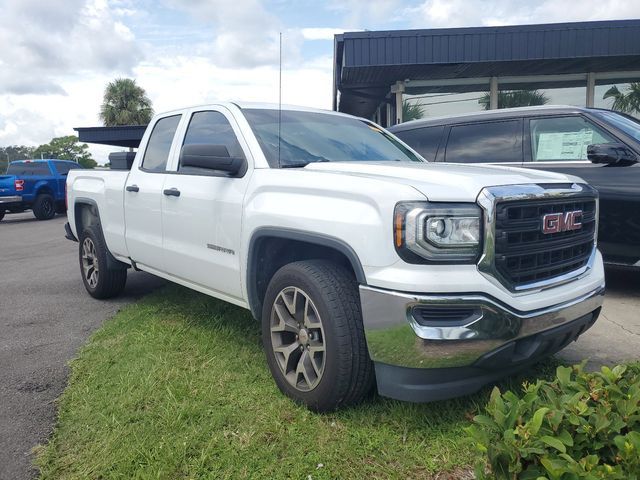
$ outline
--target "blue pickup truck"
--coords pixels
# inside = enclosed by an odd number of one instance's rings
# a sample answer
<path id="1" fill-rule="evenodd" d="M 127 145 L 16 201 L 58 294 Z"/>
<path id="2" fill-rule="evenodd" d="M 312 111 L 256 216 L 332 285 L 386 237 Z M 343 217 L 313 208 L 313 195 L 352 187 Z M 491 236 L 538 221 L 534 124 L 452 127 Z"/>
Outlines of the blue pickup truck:
<path id="1" fill-rule="evenodd" d="M 33 211 L 35 217 L 40 220 L 52 219 L 56 213 L 62 213 L 66 212 L 65 199 L 65 188 L 67 173 L 72 169 L 83 168 L 75 162 L 63 160 L 46 159 L 44 160 L 28 160 L 14 161 L 9 164 L 6 174 L 0 176 L 0 220 L 4 219 L 5 213 L 19 213 L 29 209 Z"/>

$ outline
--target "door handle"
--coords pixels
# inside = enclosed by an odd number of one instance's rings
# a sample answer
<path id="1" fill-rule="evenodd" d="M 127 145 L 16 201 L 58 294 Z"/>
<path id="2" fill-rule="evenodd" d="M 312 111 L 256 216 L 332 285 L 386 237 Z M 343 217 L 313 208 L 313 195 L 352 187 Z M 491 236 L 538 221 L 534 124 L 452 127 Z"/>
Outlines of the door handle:
<path id="1" fill-rule="evenodd" d="M 164 195 L 168 196 L 172 196 L 179 197 L 180 195 L 180 191 L 176 188 L 172 188 L 170 189 L 166 189 L 163 191 Z"/>
<path id="2" fill-rule="evenodd" d="M 126 191 L 131 192 L 139 192 L 139 188 L 136 184 L 132 185 L 126 186 Z"/>

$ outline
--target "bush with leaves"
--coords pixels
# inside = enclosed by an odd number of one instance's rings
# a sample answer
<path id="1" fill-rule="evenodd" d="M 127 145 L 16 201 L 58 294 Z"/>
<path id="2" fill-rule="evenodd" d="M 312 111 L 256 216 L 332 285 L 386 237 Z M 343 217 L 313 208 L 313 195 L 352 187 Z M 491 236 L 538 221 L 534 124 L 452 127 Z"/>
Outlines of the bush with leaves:
<path id="1" fill-rule="evenodd" d="M 523 394 L 519 396 L 510 391 L 503 394 L 495 387 L 486 408 L 487 414 L 474 417 L 474 424 L 467 429 L 482 454 L 476 469 L 477 478 L 552 480 L 597 479 L 640 480 L 640 364 L 618 365 L 612 369 L 603 366 L 600 372 L 588 373 L 583 370 L 584 365 L 569 367 L 558 366 L 554 381 L 538 381 L 534 384 L 525 384 Z"/>

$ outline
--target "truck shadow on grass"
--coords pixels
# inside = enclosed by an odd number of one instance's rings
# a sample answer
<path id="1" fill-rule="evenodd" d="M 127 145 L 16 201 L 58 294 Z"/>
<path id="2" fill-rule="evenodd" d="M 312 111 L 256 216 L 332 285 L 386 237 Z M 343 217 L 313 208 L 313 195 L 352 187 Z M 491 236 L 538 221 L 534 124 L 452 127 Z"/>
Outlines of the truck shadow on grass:
<path id="1" fill-rule="evenodd" d="M 259 324 L 245 310 L 178 286 L 165 287 L 121 311 L 91 338 L 73 363 L 69 386 L 59 401 L 59 421 L 49 444 L 39 449 L 37 460 L 43 478 L 97 477 L 296 478 L 468 478 L 476 453 L 463 430 L 486 403 L 491 388 L 464 398 L 427 404 L 409 404 L 372 396 L 360 405 L 330 414 L 314 414 L 280 394 L 267 368 L 261 344 Z M 551 376 L 556 364 L 551 360 L 499 385 L 501 389 L 518 389 L 523 380 Z"/>

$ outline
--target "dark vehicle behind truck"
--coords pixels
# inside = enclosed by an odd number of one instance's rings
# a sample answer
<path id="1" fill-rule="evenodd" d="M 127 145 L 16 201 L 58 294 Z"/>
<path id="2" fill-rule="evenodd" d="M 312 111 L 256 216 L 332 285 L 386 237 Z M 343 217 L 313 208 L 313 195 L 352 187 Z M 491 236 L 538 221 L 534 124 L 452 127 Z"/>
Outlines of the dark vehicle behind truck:
<path id="1" fill-rule="evenodd" d="M 640 267 L 640 151 L 640 122 L 633 117 L 608 110 L 565 106 L 545 106 L 495 110 L 455 116 L 418 120 L 394 126 L 388 129 L 430 161 L 457 163 L 488 163 L 553 171 L 579 176 L 597 189 L 600 196 L 600 220 L 598 236 L 598 246 L 604 257 L 605 263 L 626 266 Z"/>
<path id="2" fill-rule="evenodd" d="M 65 199 L 65 185 L 68 172 L 73 169 L 82 168 L 79 164 L 71 161 L 50 159 L 44 160 L 23 160 L 11 162 L 8 167 L 6 174 L 0 176 L 0 221 L 8 213 L 18 213 L 31 209 L 38 220 L 45 220 L 53 218 L 56 213 L 62 213 L 66 212 Z"/>

